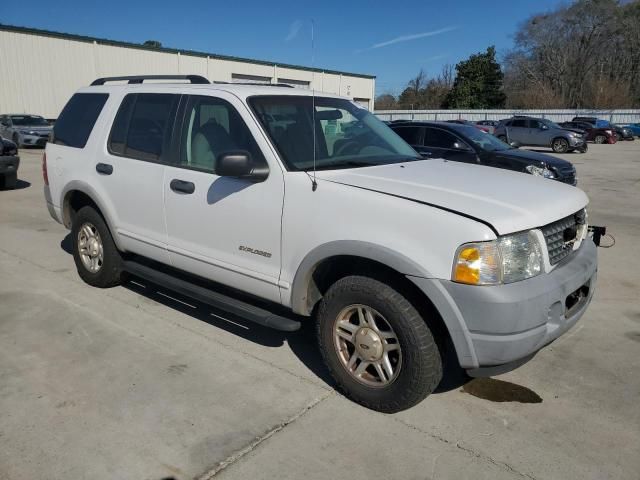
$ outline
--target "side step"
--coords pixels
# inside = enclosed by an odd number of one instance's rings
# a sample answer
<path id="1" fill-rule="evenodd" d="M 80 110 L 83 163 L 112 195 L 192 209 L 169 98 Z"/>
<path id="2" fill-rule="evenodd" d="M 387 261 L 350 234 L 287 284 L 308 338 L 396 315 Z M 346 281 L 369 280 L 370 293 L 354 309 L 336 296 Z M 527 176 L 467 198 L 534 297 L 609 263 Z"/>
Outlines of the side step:
<path id="1" fill-rule="evenodd" d="M 133 261 L 125 261 L 124 266 L 126 271 L 132 274 L 198 301 L 221 309 L 236 315 L 248 321 L 267 327 L 282 331 L 291 332 L 296 331 L 301 327 L 300 322 L 274 314 L 264 309 L 200 286 L 190 282 Z"/>

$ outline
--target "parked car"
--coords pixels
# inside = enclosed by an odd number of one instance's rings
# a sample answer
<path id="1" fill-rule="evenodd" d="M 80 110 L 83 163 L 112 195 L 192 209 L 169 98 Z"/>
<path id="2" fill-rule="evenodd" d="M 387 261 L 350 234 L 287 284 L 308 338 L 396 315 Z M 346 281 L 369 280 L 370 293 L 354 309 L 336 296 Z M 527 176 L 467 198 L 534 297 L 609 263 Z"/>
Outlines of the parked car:
<path id="1" fill-rule="evenodd" d="M 443 158 L 448 160 L 500 168 L 541 176 L 572 185 L 576 185 L 576 171 L 574 166 L 568 161 L 546 154 L 525 150 L 520 150 L 500 140 L 487 132 L 481 131 L 470 125 L 462 125 L 443 122 L 404 122 L 391 125 L 392 130 L 399 135 L 419 153 L 430 158 Z"/>
<path id="2" fill-rule="evenodd" d="M 487 128 L 486 132 L 493 134 L 495 130 L 496 127 L 498 126 L 499 122 L 498 120 L 481 120 L 476 122 L 477 125 L 482 126 Z"/>
<path id="3" fill-rule="evenodd" d="M 612 144 L 617 143 L 617 137 L 613 128 L 598 128 L 587 122 L 572 121 L 570 122 L 565 122 L 559 123 L 560 126 L 566 129 L 574 131 L 581 134 L 585 134 L 586 141 L 593 141 L 594 143 L 601 144 L 605 143 Z"/>
<path id="4" fill-rule="evenodd" d="M 632 123 L 624 126 L 629 129 L 635 136 L 640 137 L 640 123 Z"/>
<path id="5" fill-rule="evenodd" d="M 301 321 L 314 321 L 323 358 L 340 389 L 357 402 L 376 410 L 393 413 L 413 406 L 438 387 L 448 351 L 472 376 L 494 375 L 517 367 L 573 326 L 585 312 L 595 289 L 597 258 L 595 242 L 587 235 L 586 194 L 577 188 L 508 171 L 440 159 L 426 160 L 365 108 L 346 98 L 303 90 L 254 85 L 210 84 L 198 75 L 101 78 L 74 94 L 59 116 L 43 157 L 46 205 L 53 218 L 71 230 L 73 257 L 80 277 L 89 284 L 101 288 L 120 284 L 126 271 L 262 325 L 289 331 L 299 329 Z M 283 129 L 274 118 L 277 112 L 288 112 L 292 121 Z M 144 83 L 158 78 L 188 80 L 192 83 Z M 332 123 L 351 123 L 347 134 Z M 131 83 L 110 84 L 112 79 Z"/>
<path id="6" fill-rule="evenodd" d="M 564 129 L 555 123 L 546 119 L 523 116 L 515 116 L 515 117 L 501 121 L 494 133 L 500 139 L 508 143 L 515 141 L 522 145 L 529 146 L 550 147 L 556 153 L 562 153 L 576 151 L 583 153 L 587 151 L 588 147 L 584 136 L 570 130 Z"/>
<path id="7" fill-rule="evenodd" d="M 574 117 L 573 121 L 582 121 L 587 122 L 593 125 L 598 128 L 602 128 L 613 129 L 618 141 L 625 140 L 634 140 L 633 131 L 627 127 L 611 123 L 607 120 L 599 119 L 596 117 Z"/>
<path id="8" fill-rule="evenodd" d="M 17 181 L 17 176 L 20 160 L 17 154 L 17 147 L 15 143 L 0 136 L 0 187 L 7 189 L 12 189 L 16 187 Z"/>
<path id="9" fill-rule="evenodd" d="M 619 142 L 620 141 L 624 140 L 631 141 L 635 140 L 634 135 L 632 130 L 626 126 L 622 126 L 617 124 L 611 124 L 611 126 L 615 130 L 615 134 Z"/>
<path id="10" fill-rule="evenodd" d="M 42 117 L 37 115 L 19 114 L 7 114 L 5 115 L 0 115 L 0 134 L 6 138 L 10 138 L 18 147 L 29 146 L 36 146 L 43 147 L 48 140 L 53 127 Z"/>

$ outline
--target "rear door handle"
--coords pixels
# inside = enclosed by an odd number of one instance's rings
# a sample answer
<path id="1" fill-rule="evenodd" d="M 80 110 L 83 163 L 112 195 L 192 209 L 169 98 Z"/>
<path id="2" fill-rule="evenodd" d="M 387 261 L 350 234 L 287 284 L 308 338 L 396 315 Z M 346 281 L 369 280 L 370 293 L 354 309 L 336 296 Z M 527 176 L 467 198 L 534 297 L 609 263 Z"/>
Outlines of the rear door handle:
<path id="1" fill-rule="evenodd" d="M 190 194 L 194 193 L 195 189 L 195 185 L 194 183 L 177 179 L 173 179 L 170 183 L 170 187 L 174 192 L 186 194 Z"/>
<path id="2" fill-rule="evenodd" d="M 113 166 L 109 164 L 99 163 L 96 166 L 96 171 L 101 174 L 107 175 L 111 175 L 113 172 Z"/>

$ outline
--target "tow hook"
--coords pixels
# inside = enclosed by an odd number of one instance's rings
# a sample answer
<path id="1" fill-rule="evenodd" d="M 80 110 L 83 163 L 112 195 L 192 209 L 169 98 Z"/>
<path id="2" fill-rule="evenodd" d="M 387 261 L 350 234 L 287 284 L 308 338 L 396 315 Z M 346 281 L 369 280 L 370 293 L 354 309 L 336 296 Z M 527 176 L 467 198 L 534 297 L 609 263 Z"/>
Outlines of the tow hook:
<path id="1" fill-rule="evenodd" d="M 597 247 L 608 248 L 612 247 L 615 243 L 615 238 L 610 234 L 606 233 L 607 226 L 596 226 L 590 225 L 588 228 L 588 232 L 592 234 L 592 239 Z M 601 245 L 601 241 L 603 237 L 608 237 L 611 239 L 611 243 L 607 245 Z"/>

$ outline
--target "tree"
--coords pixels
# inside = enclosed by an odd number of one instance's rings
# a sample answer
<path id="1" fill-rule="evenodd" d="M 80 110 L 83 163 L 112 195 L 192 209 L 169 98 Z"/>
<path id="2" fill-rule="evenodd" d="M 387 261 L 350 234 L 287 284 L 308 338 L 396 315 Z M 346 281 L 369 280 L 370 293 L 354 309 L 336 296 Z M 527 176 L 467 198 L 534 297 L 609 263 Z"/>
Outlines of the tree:
<path id="1" fill-rule="evenodd" d="M 422 91 L 426 85 L 427 80 L 427 76 L 423 69 L 420 69 L 417 75 L 409 81 L 407 86 L 403 92 L 400 95 L 398 99 L 398 103 L 401 108 L 408 109 L 419 109 L 423 107 L 421 95 Z"/>
<path id="2" fill-rule="evenodd" d="M 485 52 L 472 55 L 466 60 L 459 62 L 456 66 L 456 77 L 452 88 L 446 97 L 445 104 L 446 108 L 467 108 L 476 109 L 499 108 L 504 107 L 506 98 L 503 88 L 503 73 L 495 57 L 495 47 L 490 45 Z"/>
<path id="3" fill-rule="evenodd" d="M 148 40 L 143 43 L 144 46 L 155 48 L 162 48 L 162 44 L 160 41 L 154 40 Z"/>
<path id="4" fill-rule="evenodd" d="M 375 102 L 375 106 L 376 110 L 392 110 L 397 108 L 397 100 L 392 94 L 386 93 L 380 95 L 376 97 Z"/>

